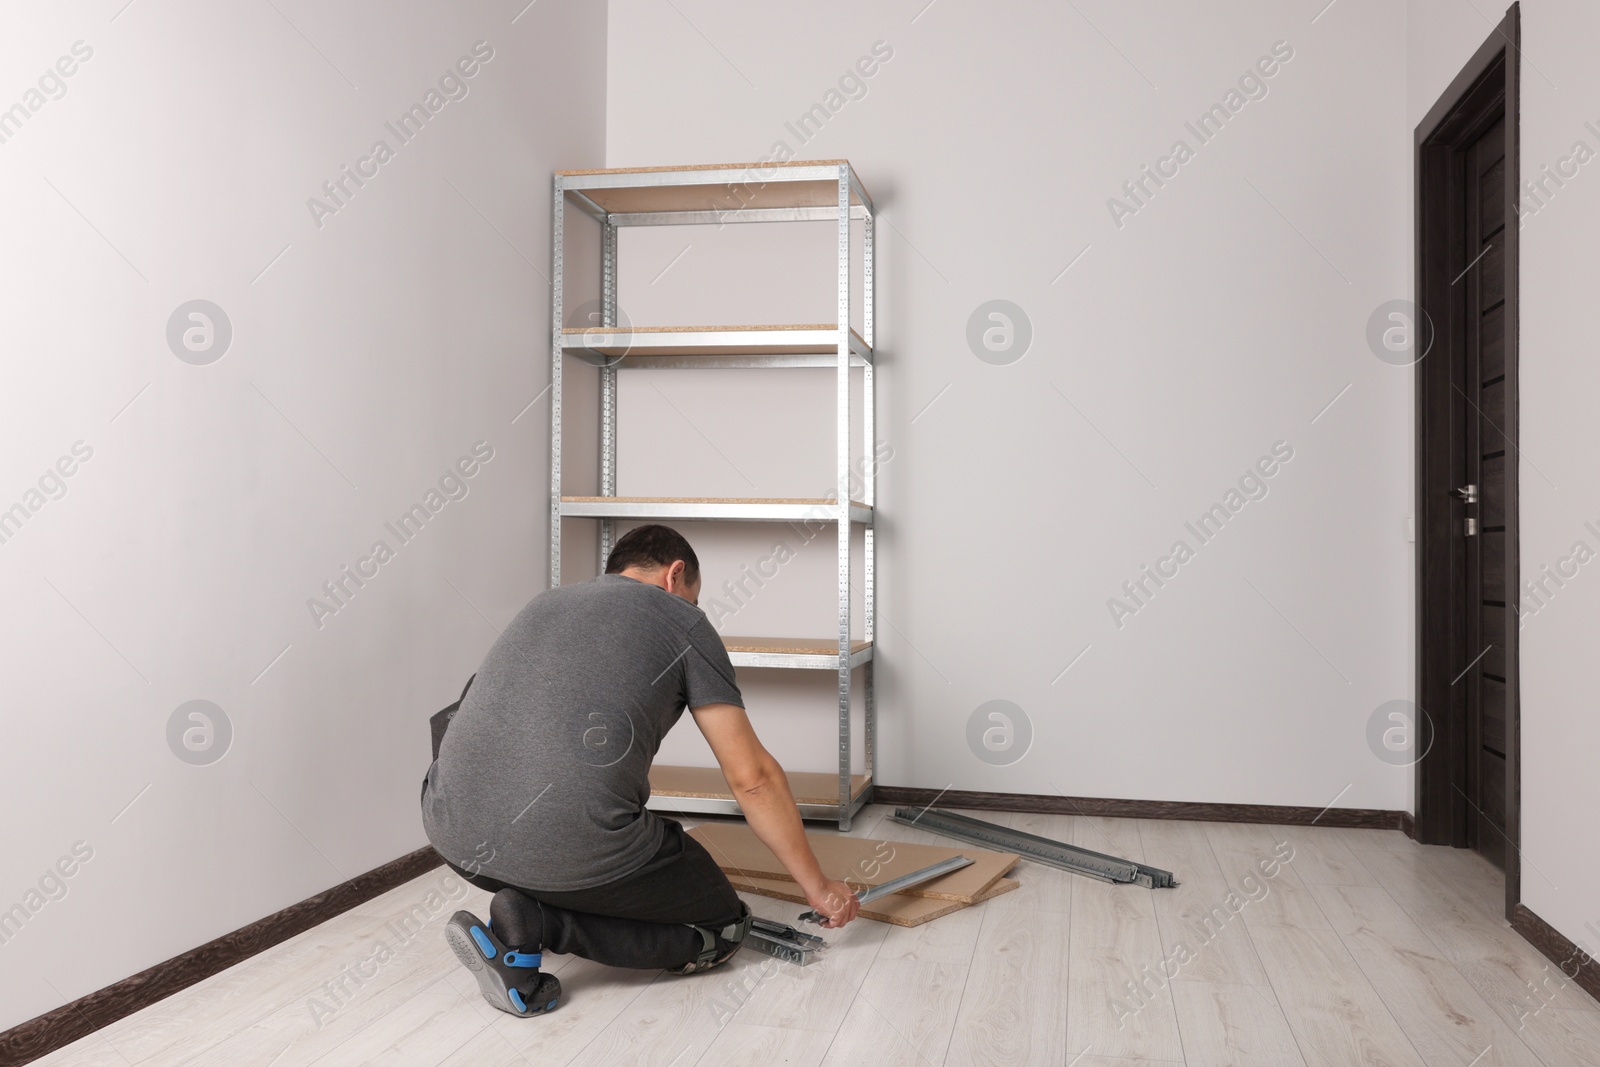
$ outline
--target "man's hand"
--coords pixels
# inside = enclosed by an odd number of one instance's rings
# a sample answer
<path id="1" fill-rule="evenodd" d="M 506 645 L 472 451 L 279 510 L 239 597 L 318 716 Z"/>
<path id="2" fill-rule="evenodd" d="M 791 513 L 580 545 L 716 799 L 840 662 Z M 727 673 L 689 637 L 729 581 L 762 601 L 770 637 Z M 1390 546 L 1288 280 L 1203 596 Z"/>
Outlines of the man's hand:
<path id="1" fill-rule="evenodd" d="M 752 831 L 768 847 L 805 892 L 810 906 L 828 918 L 828 928 L 842 927 L 859 913 L 859 902 L 847 884 L 827 878 L 809 844 L 784 771 L 759 742 L 744 710 L 736 705 L 712 704 L 691 710 L 720 765 L 722 772 Z"/>
<path id="2" fill-rule="evenodd" d="M 829 880 L 822 883 L 817 890 L 806 892 L 807 900 L 812 908 L 827 918 L 824 926 L 829 929 L 842 927 L 858 916 L 860 903 L 854 891 L 845 882 Z"/>

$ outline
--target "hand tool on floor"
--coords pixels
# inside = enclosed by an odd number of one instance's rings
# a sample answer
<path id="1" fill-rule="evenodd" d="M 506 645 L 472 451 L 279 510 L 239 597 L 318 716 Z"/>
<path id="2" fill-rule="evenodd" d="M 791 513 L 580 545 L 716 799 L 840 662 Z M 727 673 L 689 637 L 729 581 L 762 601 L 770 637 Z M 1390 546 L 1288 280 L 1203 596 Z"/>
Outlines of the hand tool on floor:
<path id="1" fill-rule="evenodd" d="M 1172 873 L 1134 861 L 1122 859 L 939 809 L 917 809 L 899 808 L 892 815 L 893 820 L 935 833 L 1018 854 L 1030 860 L 1115 883 L 1126 884 L 1136 883 L 1149 888 L 1170 888 L 1179 885 Z"/>
<path id="2" fill-rule="evenodd" d="M 759 918 L 753 919 L 744 943 L 751 949 L 803 967 L 828 946 L 822 937 L 799 931 L 787 924 Z"/>
<path id="3" fill-rule="evenodd" d="M 897 892 L 969 865 L 975 861 L 965 856 L 956 856 L 875 886 L 857 895 L 858 902 L 863 903 Z M 814 910 L 810 910 L 799 916 L 799 921 L 820 924 L 827 922 L 827 917 Z"/>

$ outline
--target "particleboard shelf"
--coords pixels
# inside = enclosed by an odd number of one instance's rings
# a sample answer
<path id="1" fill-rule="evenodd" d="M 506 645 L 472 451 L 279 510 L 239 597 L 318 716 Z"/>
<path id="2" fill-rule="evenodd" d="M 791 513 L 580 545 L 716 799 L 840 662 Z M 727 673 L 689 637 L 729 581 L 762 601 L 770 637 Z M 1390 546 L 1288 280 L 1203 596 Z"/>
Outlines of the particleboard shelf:
<path id="1" fill-rule="evenodd" d="M 1000 852 L 969 845 L 943 846 L 807 832 L 807 839 L 826 876 L 868 887 L 888 882 L 956 856 L 971 858 L 972 864 L 901 891 L 899 895 L 946 900 L 962 904 L 973 904 L 997 881 L 1013 869 L 1021 858 L 1016 853 Z M 705 847 L 722 870 L 750 877 L 793 881 L 793 877 L 747 824 L 715 822 L 696 826 L 688 833 Z"/>
<path id="2" fill-rule="evenodd" d="M 652 792 L 650 805 L 651 809 L 736 814 L 739 810 L 719 768 L 655 765 L 650 772 Z M 791 791 L 800 807 L 837 809 L 839 777 L 833 773 L 789 771 L 787 775 Z M 852 800 L 861 798 L 871 783 L 867 775 L 852 775 L 851 780 Z M 716 802 L 720 807 L 672 806 L 696 802 Z"/>
<path id="3" fill-rule="evenodd" d="M 613 496 L 564 496 L 560 500 L 560 515 L 565 518 L 653 519 L 750 521 L 835 522 L 839 505 L 826 498 L 724 498 Z M 851 523 L 872 523 L 872 506 L 852 500 L 849 505 Z"/>
<path id="4" fill-rule="evenodd" d="M 568 353 L 616 360 L 617 367 L 642 366 L 703 365 L 688 358 L 701 357 L 723 361 L 739 356 L 769 357 L 820 356 L 810 360 L 765 360 L 767 365 L 836 367 L 839 336 L 837 324 L 813 324 L 736 326 L 621 327 L 563 328 L 563 347 Z M 871 349 L 858 331 L 849 330 L 852 365 L 861 366 L 871 359 Z M 725 361 L 707 365 L 722 366 Z M 655 357 L 677 357 L 670 360 Z"/>
<path id="5" fill-rule="evenodd" d="M 838 645 L 835 640 L 795 638 L 737 637 L 724 636 L 723 641 L 734 666 L 809 669 L 838 669 Z M 873 653 L 873 643 L 864 639 L 851 642 L 850 667 L 855 668 L 870 660 Z"/>
<path id="6" fill-rule="evenodd" d="M 564 177 L 587 177 L 605 175 L 646 175 L 683 173 L 697 174 L 709 171 L 741 171 L 764 167 L 793 169 L 816 166 L 836 166 L 848 163 L 843 158 L 822 160 L 755 163 L 697 164 L 639 167 L 557 170 L 556 175 Z"/>
<path id="7" fill-rule="evenodd" d="M 897 893 L 869 902 L 861 907 L 859 917 L 905 927 L 915 927 L 968 906 L 962 902 L 935 898 L 917 897 Z M 729 880 L 735 889 L 801 904 L 808 903 L 796 884 L 790 880 L 754 877 L 728 871 Z M 978 903 L 1017 889 L 1020 883 L 1004 876 L 973 900 Z"/>
<path id="8" fill-rule="evenodd" d="M 838 209 L 838 177 L 842 169 L 850 176 L 850 206 L 872 210 L 870 198 L 846 160 L 796 161 L 563 171 L 555 172 L 559 188 L 568 193 L 578 193 L 607 214 L 640 215 L 671 213 L 718 213 L 794 209 Z"/>
<path id="9" fill-rule="evenodd" d="M 675 504 L 755 504 L 823 506 L 834 507 L 834 501 L 824 498 L 742 498 L 684 497 L 608 496 L 589 496 L 567 495 L 562 497 L 563 503 Z M 869 506 L 852 501 L 852 506 L 863 507 Z"/>

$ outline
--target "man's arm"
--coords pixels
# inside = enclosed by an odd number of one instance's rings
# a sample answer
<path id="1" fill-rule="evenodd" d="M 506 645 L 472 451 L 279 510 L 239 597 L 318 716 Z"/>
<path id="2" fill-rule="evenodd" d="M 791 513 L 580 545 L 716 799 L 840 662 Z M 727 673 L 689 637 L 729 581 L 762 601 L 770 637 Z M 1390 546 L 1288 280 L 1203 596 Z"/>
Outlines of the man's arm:
<path id="1" fill-rule="evenodd" d="M 692 710 L 693 718 L 713 750 L 724 776 L 751 829 L 774 854 L 802 888 L 810 905 L 829 918 L 828 927 L 841 927 L 855 917 L 860 904 L 847 884 L 827 878 L 807 841 L 800 815 L 782 768 L 759 741 L 743 708 L 730 704 L 710 704 Z"/>

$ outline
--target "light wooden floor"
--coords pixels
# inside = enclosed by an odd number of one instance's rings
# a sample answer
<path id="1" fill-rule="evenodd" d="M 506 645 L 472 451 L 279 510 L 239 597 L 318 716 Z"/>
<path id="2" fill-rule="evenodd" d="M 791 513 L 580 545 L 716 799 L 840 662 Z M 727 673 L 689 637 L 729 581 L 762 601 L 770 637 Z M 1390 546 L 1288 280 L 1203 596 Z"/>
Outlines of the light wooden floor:
<path id="1" fill-rule="evenodd" d="M 1184 884 L 1166 892 L 1111 885 L 1025 863 L 1017 870 L 1022 889 L 911 930 L 863 921 L 833 935 L 825 962 L 800 969 L 746 952 L 721 970 L 687 978 L 613 970 L 571 957 L 546 957 L 566 989 L 563 1005 L 549 1016 L 524 1021 L 491 1010 L 444 944 L 439 927 L 458 906 L 486 915 L 486 896 L 438 870 L 37 1062 L 55 1067 L 389 1065 L 480 1067 L 788 1065 L 1065 1065 L 1105 1067 L 1170 1064 L 1240 1067 L 1575 1065 L 1600 1062 L 1600 1006 L 1570 985 L 1499 918 L 1499 875 L 1472 853 L 1416 845 L 1397 832 L 977 813 L 980 817 L 1174 870 Z M 859 817 L 851 834 L 933 842 L 941 840 L 894 823 L 875 806 Z M 793 921 L 798 906 L 748 896 L 758 914 Z M 1269 880 L 1257 867 L 1287 840 L 1295 853 Z M 421 932 L 407 936 L 406 914 L 429 919 Z"/>

